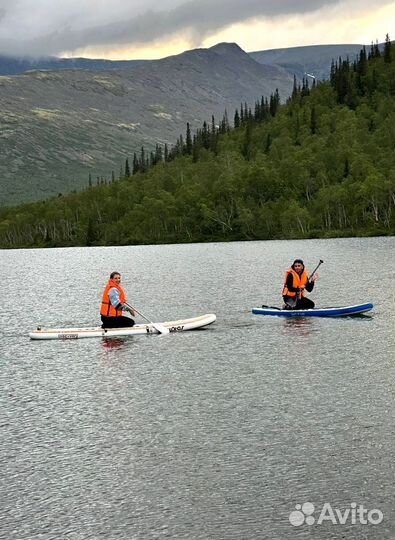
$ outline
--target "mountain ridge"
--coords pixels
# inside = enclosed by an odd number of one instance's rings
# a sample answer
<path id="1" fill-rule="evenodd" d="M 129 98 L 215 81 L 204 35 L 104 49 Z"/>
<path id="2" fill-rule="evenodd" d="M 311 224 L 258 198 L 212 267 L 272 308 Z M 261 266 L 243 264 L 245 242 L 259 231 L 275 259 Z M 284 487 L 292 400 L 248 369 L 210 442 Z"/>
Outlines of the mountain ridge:
<path id="1" fill-rule="evenodd" d="M 326 65 L 330 62 L 332 58 L 336 59 L 339 55 L 344 57 L 349 52 L 357 54 L 364 44 L 340 44 L 312 45 L 261 50 L 246 52 L 236 42 L 221 42 L 207 49 L 201 48 L 193 49 L 159 59 L 148 60 L 144 59 L 112 60 L 96 58 L 72 57 L 74 58 L 44 57 L 37 58 L 25 56 L 15 56 L 0 54 L 0 75 L 14 75 L 33 70 L 87 69 L 92 70 L 104 70 L 127 69 L 131 67 L 180 56 L 187 52 L 212 49 L 218 51 L 228 46 L 227 50 L 228 54 L 231 46 L 240 50 L 257 60 L 262 56 L 268 64 L 281 63 L 286 55 L 285 62 L 292 60 L 297 63 L 307 56 L 311 57 L 311 54 L 320 51 Z"/>
<path id="2" fill-rule="evenodd" d="M 263 64 L 276 65 L 295 75 L 299 80 L 308 73 L 312 73 L 318 79 L 325 79 L 329 77 L 330 68 L 332 60 L 338 60 L 339 56 L 346 60 L 348 56 L 352 62 L 358 55 L 364 44 L 332 44 L 330 45 L 313 45 L 257 51 L 247 53 L 255 60 Z"/>

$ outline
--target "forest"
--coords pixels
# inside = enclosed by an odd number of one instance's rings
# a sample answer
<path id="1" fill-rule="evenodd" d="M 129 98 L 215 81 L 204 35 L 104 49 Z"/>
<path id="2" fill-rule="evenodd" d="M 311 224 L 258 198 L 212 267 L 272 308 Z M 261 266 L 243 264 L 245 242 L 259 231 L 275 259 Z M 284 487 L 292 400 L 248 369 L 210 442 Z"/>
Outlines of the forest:
<path id="1" fill-rule="evenodd" d="M 395 231 L 395 47 L 387 35 L 383 49 L 376 44 L 362 49 L 357 59 L 333 59 L 329 81 L 316 82 L 306 79 L 299 83 L 295 79 L 293 91 L 286 103 L 281 103 L 278 91 L 268 97 L 259 97 L 255 104 L 244 103 L 230 116 L 226 111 L 220 122 L 212 117 L 193 134 L 188 123 L 185 131 L 171 148 L 157 146 L 152 150 L 142 148 L 125 158 L 119 178 L 112 177 L 110 182 L 88 179 L 86 189 L 80 193 L 63 194 L 41 202 L 0 209 L 0 248 L 149 244 L 216 241 L 311 238 L 324 237 L 393 235 Z"/>

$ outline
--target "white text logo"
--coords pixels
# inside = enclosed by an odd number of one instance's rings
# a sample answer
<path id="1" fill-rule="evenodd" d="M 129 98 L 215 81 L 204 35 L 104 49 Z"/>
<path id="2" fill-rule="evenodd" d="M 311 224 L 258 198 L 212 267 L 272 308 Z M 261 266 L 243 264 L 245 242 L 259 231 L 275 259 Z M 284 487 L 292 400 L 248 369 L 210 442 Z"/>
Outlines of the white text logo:
<path id="1" fill-rule="evenodd" d="M 329 522 L 342 525 L 347 524 L 367 524 L 376 525 L 381 523 L 384 517 L 382 512 L 378 509 L 369 510 L 363 506 L 353 502 L 350 506 L 344 509 L 334 508 L 328 503 L 324 503 L 318 517 L 314 516 L 316 509 L 313 503 L 307 502 L 302 505 L 300 504 L 295 505 L 295 509 L 290 513 L 289 518 L 290 523 L 296 527 L 305 524 L 310 526 L 315 524 L 320 525 L 324 522 Z"/>

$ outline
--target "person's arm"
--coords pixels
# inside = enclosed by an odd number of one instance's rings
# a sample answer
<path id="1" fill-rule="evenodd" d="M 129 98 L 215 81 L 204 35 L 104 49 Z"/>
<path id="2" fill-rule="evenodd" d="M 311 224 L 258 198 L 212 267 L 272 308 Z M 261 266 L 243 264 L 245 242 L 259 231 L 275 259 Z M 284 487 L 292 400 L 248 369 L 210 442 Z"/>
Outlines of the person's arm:
<path id="1" fill-rule="evenodd" d="M 315 282 L 318 278 L 318 274 L 316 273 L 314 273 L 311 277 L 309 281 L 306 285 L 306 287 L 305 287 L 308 292 L 310 292 L 313 290 Z"/>
<path id="2" fill-rule="evenodd" d="M 124 306 L 121 304 L 120 299 L 120 294 L 117 288 L 116 289 L 115 287 L 110 289 L 109 294 L 109 298 L 111 303 L 114 308 L 118 310 L 122 310 Z"/>
<path id="3" fill-rule="evenodd" d="M 111 288 L 109 292 L 109 296 L 111 304 L 112 304 L 115 309 L 129 312 L 133 317 L 137 317 L 137 313 L 135 310 L 120 302 L 120 295 L 118 289 L 114 288 Z"/>
<path id="4" fill-rule="evenodd" d="M 314 286 L 314 281 L 308 281 L 305 287 L 305 289 L 308 291 L 306 292 L 311 292 L 313 290 Z"/>

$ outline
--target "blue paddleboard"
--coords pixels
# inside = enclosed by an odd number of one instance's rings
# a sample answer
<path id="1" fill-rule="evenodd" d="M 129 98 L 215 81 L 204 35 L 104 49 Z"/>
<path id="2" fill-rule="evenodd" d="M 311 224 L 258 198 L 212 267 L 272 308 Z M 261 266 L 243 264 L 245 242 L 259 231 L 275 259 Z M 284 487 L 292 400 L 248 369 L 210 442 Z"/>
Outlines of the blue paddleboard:
<path id="1" fill-rule="evenodd" d="M 336 317 L 357 315 L 370 311 L 373 307 L 373 303 L 365 303 L 351 306 L 337 307 L 319 308 L 299 310 L 288 310 L 271 307 L 261 307 L 263 308 L 256 307 L 252 308 L 252 313 L 258 315 L 278 316 L 287 317 Z"/>

